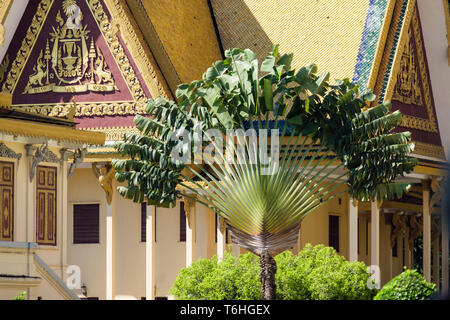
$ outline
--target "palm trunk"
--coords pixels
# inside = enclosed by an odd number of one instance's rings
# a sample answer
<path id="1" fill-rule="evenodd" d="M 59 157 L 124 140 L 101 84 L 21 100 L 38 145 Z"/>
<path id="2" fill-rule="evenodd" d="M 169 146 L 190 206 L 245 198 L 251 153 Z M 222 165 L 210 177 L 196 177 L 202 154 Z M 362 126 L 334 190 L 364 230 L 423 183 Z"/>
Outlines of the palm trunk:
<path id="1" fill-rule="evenodd" d="M 276 290 L 275 275 L 277 270 L 277 266 L 275 260 L 268 251 L 264 251 L 260 256 L 260 267 L 261 271 L 260 275 L 262 287 L 261 288 L 262 300 L 276 300 Z"/>

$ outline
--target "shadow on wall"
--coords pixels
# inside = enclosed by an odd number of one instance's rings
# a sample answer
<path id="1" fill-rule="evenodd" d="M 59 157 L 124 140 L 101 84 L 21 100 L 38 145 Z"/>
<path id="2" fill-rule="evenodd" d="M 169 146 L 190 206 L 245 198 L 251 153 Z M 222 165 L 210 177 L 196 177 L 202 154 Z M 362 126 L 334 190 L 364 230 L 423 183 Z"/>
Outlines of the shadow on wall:
<path id="1" fill-rule="evenodd" d="M 450 177 L 450 171 L 448 168 L 447 170 L 447 178 L 446 176 L 447 182 L 445 188 L 444 198 L 442 200 L 443 204 L 441 208 L 442 209 L 442 223 L 446 224 L 447 240 L 449 239 L 450 233 L 450 185 L 449 181 Z M 446 291 L 448 292 L 443 292 L 442 295 L 437 298 L 439 299 L 446 300 L 450 300 L 450 290 Z M 450 168 L 450 162 L 446 165 Z M 441 271 L 444 272 L 444 270 Z M 446 271 L 449 272 L 449 270 Z"/>
<path id="2" fill-rule="evenodd" d="M 251 49 L 257 56 L 259 61 L 262 61 L 267 55 L 270 49 L 273 44 L 245 2 L 245 0 L 209 0 L 211 4 L 214 13 L 222 44 L 224 50 L 232 48 Z"/>

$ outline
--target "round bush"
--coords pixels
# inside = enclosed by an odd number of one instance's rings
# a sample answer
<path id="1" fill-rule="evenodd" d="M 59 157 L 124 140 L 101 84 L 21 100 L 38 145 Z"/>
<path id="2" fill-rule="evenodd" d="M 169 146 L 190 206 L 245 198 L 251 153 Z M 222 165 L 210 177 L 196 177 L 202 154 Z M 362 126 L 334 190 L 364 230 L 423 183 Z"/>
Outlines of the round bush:
<path id="1" fill-rule="evenodd" d="M 405 270 L 405 271 L 388 282 L 378 293 L 373 300 L 427 300 L 436 292 L 435 284 L 427 282 L 425 278 L 416 270 Z"/>
<path id="2" fill-rule="evenodd" d="M 277 288 L 277 299 L 284 300 L 299 300 L 312 299 L 316 300 L 343 299 L 359 300 L 372 298 L 376 292 L 368 288 L 367 283 L 370 276 L 364 263 L 360 262 L 349 263 L 332 248 L 321 245 L 315 246 L 308 245 L 296 256 L 287 250 L 275 257 L 277 264 L 276 284 Z M 261 285 L 259 276 L 260 270 L 258 257 L 252 254 L 246 254 L 236 258 L 227 252 L 223 261 L 218 263 L 216 257 L 208 260 L 202 259 L 194 263 L 191 267 L 182 269 L 179 273 L 170 293 L 180 300 L 255 300 L 261 299 Z"/>
<path id="3" fill-rule="evenodd" d="M 286 251 L 276 257 L 278 268 L 276 283 L 278 299 L 287 300 L 366 300 L 372 299 L 376 292 L 367 286 L 370 275 L 367 270 L 367 266 L 362 262 L 349 262 L 343 257 L 337 254 L 335 249 L 321 245 L 313 247 L 308 243 L 304 249 L 299 252 L 298 256 L 293 255 L 290 251 Z"/>
<path id="4" fill-rule="evenodd" d="M 211 259 L 201 259 L 193 263 L 190 267 L 182 269 L 179 273 L 170 291 L 170 293 L 180 300 L 256 300 L 261 298 L 260 291 L 259 268 L 257 257 L 251 254 L 242 255 L 238 258 L 233 257 L 230 253 L 225 253 L 224 260 L 218 263 L 216 256 Z"/>

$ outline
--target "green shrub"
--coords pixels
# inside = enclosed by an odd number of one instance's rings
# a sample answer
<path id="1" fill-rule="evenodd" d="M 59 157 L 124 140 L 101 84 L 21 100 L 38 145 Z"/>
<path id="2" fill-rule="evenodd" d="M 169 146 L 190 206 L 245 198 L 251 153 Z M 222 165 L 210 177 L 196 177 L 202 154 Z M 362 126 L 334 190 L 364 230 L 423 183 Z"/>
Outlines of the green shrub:
<path id="1" fill-rule="evenodd" d="M 25 300 L 25 298 L 26 292 L 19 292 L 17 297 L 16 297 L 12 300 Z"/>
<path id="2" fill-rule="evenodd" d="M 296 257 L 288 250 L 275 257 L 278 267 L 276 276 L 277 294 L 277 299 L 284 300 L 325 299 L 371 299 L 376 292 L 367 287 L 367 282 L 370 276 L 364 263 L 360 262 L 349 263 L 332 248 L 321 245 L 313 247 L 308 244 Z M 246 254 L 236 258 L 227 252 L 223 261 L 218 263 L 216 257 L 208 260 L 202 259 L 194 263 L 191 267 L 182 269 L 179 273 L 170 293 L 180 300 L 257 300 L 261 298 L 261 285 L 259 275 L 260 271 L 258 257 L 252 254 Z"/>
<path id="3" fill-rule="evenodd" d="M 427 282 L 425 278 L 416 270 L 405 270 L 405 271 L 388 282 L 378 293 L 373 300 L 425 300 L 430 298 L 436 292 L 435 284 Z"/>
<path id="4" fill-rule="evenodd" d="M 180 300 L 253 300 L 260 299 L 260 291 L 259 268 L 257 257 L 251 254 L 242 255 L 238 258 L 233 257 L 230 253 L 226 253 L 222 262 L 217 263 L 217 256 L 210 259 L 201 259 L 191 265 L 191 267 L 185 268 L 180 271 L 174 284 L 170 291 L 170 293 Z"/>
<path id="5" fill-rule="evenodd" d="M 286 300 L 367 300 L 372 299 L 376 292 L 368 288 L 367 283 L 370 276 L 367 270 L 367 266 L 361 262 L 349 262 L 343 257 L 337 254 L 333 248 L 320 245 L 313 247 L 309 244 L 295 256 L 289 251 L 284 252 L 276 257 L 279 272 L 277 274 L 277 294 L 279 299 Z"/>

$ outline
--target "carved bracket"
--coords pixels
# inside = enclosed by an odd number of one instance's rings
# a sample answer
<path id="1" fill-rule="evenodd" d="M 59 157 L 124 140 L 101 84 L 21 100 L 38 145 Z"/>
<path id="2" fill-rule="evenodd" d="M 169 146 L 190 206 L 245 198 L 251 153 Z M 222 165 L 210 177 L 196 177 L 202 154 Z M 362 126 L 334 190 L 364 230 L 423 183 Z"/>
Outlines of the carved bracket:
<path id="1" fill-rule="evenodd" d="M 407 231 L 407 216 L 403 215 L 402 216 L 400 212 L 397 212 L 393 214 L 392 219 L 392 223 L 393 229 L 391 235 L 391 248 L 393 247 L 398 236 L 402 235 L 403 233 Z"/>
<path id="2" fill-rule="evenodd" d="M 48 144 L 44 144 L 39 147 L 35 147 L 28 143 L 25 147 L 28 156 L 31 162 L 29 175 L 30 177 L 30 182 L 32 182 L 35 176 L 36 168 L 40 162 L 60 163 L 58 156 L 48 149 Z"/>
<path id="3" fill-rule="evenodd" d="M 106 199 L 108 204 L 111 205 L 113 196 L 113 183 L 115 172 L 115 171 L 111 164 L 109 163 L 102 165 L 101 165 L 99 169 L 97 162 L 93 162 L 95 163 L 92 163 L 92 169 L 106 195 Z"/>
<path id="4" fill-rule="evenodd" d="M 195 200 L 189 197 L 184 197 L 185 213 L 187 220 L 188 225 L 190 228 L 191 224 L 191 220 L 192 214 L 191 216 L 192 211 L 195 207 Z"/>
<path id="5" fill-rule="evenodd" d="M 69 169 L 67 177 L 69 179 L 73 176 L 74 172 L 74 171 L 79 164 L 83 162 L 86 154 L 87 150 L 86 148 L 82 149 L 78 149 L 74 151 L 65 150 L 65 157 L 68 157 L 64 160 L 68 160 L 71 155 L 73 159 L 73 161 L 70 166 Z M 61 149 L 61 153 L 63 152 Z"/>
<path id="6" fill-rule="evenodd" d="M 413 248 L 414 240 L 422 234 L 423 230 L 423 221 L 422 217 L 419 217 L 416 215 L 412 216 L 411 216 L 409 223 L 410 227 L 410 233 L 408 239 L 409 248 L 411 249 Z"/>
<path id="7" fill-rule="evenodd" d="M 18 164 L 18 166 L 23 154 L 19 153 L 19 154 L 14 152 L 13 150 L 7 147 L 4 143 L 0 143 L 0 157 L 6 158 L 17 159 Z"/>

